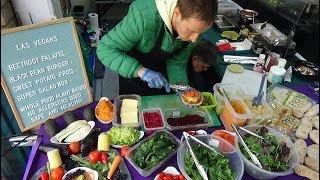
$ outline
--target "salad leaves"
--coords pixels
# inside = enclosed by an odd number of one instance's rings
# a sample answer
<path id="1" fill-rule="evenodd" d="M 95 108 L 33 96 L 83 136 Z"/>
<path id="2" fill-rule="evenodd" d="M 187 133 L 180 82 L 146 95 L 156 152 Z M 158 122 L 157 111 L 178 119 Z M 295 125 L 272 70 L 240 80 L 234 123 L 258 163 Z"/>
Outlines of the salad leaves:
<path id="1" fill-rule="evenodd" d="M 178 145 L 177 143 L 173 141 L 171 137 L 167 134 L 163 133 L 158 133 L 149 139 L 134 150 L 132 155 L 131 156 L 132 160 L 136 163 L 137 166 L 144 170 L 149 170 L 175 151 L 177 149 Z"/>
<path id="2" fill-rule="evenodd" d="M 110 139 L 110 143 L 114 145 L 125 145 L 130 146 L 137 142 L 139 140 L 140 132 L 134 128 L 132 127 L 125 126 L 121 127 L 113 127 L 106 133 L 108 134 Z"/>
<path id="3" fill-rule="evenodd" d="M 248 135 L 244 137 L 244 140 L 249 149 L 256 155 L 260 162 L 264 170 L 275 172 L 280 172 L 288 170 L 289 168 L 290 148 L 285 145 L 287 144 L 282 144 L 277 138 L 277 137 L 269 133 L 267 129 L 264 127 L 262 128 L 257 130 L 257 134 L 263 137 L 265 139 L 263 140 L 254 136 L 252 136 Z M 247 152 L 242 145 L 240 145 L 240 149 L 243 154 L 248 160 L 252 161 L 250 157 Z"/>
<path id="4" fill-rule="evenodd" d="M 74 155 L 71 155 L 71 159 L 76 162 L 77 162 L 79 166 L 84 167 L 86 167 L 97 171 L 99 175 L 99 180 L 102 179 L 104 180 L 108 173 L 111 167 L 113 161 L 116 155 L 114 152 L 110 152 L 109 155 L 109 160 L 107 164 L 103 164 L 100 162 L 98 162 L 94 164 L 90 163 L 88 159 L 86 157 L 82 157 Z"/>
<path id="5" fill-rule="evenodd" d="M 229 160 L 226 156 L 218 154 L 203 146 L 199 145 L 193 147 L 193 150 L 199 162 L 207 173 L 209 179 L 226 180 L 232 180 L 234 179 Z M 187 151 L 185 156 L 184 157 L 185 169 L 190 178 L 194 180 L 202 180 L 202 178 L 189 151 Z"/>

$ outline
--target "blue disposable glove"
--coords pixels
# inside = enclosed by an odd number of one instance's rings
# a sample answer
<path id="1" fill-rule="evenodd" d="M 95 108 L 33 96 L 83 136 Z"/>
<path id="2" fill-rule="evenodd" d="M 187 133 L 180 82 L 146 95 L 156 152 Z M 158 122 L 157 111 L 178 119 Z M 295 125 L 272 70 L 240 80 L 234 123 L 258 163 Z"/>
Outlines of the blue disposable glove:
<path id="1" fill-rule="evenodd" d="M 143 81 L 147 82 L 149 87 L 152 88 L 160 88 L 158 89 L 165 87 L 167 93 L 168 92 L 169 94 L 170 90 L 170 86 L 167 80 L 161 73 L 153 71 L 148 69 L 144 69 L 144 73 L 143 71 L 140 77 Z"/>

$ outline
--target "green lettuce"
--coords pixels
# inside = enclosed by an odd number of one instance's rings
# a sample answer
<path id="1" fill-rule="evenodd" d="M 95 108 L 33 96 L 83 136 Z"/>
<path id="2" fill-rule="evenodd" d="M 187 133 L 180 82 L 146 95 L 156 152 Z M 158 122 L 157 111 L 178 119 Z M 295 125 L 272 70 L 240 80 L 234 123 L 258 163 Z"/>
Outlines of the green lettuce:
<path id="1" fill-rule="evenodd" d="M 123 145 L 130 146 L 137 142 L 139 140 L 140 132 L 134 128 L 132 127 L 128 127 L 124 126 L 122 127 L 113 127 L 107 132 L 109 136 L 110 140 L 110 144 L 117 145 Z"/>

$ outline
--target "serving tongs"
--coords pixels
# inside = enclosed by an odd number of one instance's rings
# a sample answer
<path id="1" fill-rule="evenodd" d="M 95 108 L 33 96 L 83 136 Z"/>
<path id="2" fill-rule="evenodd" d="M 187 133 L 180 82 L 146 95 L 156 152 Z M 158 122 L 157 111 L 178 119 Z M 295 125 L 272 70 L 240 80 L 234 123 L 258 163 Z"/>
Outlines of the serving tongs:
<path id="1" fill-rule="evenodd" d="M 188 139 L 188 138 L 192 139 L 201 145 L 202 145 L 207 148 L 215 152 L 216 153 L 221 155 L 218 151 L 204 143 L 195 137 L 191 135 L 186 132 L 183 132 L 183 135 L 185 139 L 187 145 L 190 153 L 200 174 L 203 178 L 204 180 L 208 180 L 208 178 L 207 174 L 204 169 L 202 165 L 199 162 L 196 156 L 193 151 Z"/>
<path id="2" fill-rule="evenodd" d="M 256 155 L 252 153 L 248 147 L 245 142 L 242 138 L 240 134 L 237 129 L 237 127 L 233 124 L 231 124 L 236 133 L 240 140 L 240 141 L 249 155 L 251 159 L 255 165 L 262 169 L 262 166 Z M 250 134 L 253 134 L 251 135 L 255 134 L 256 138 L 257 137 L 259 137 L 259 135 L 257 135 L 255 133 L 248 131 L 248 130 L 245 132 L 250 132 Z M 242 130 L 245 128 L 240 129 Z M 262 138 L 261 135 L 260 138 Z"/>
<path id="3" fill-rule="evenodd" d="M 174 85 L 170 85 L 170 88 L 176 91 L 176 92 L 183 91 L 183 92 L 188 90 L 192 88 L 191 87 L 187 85 L 183 85 L 175 84 Z"/>

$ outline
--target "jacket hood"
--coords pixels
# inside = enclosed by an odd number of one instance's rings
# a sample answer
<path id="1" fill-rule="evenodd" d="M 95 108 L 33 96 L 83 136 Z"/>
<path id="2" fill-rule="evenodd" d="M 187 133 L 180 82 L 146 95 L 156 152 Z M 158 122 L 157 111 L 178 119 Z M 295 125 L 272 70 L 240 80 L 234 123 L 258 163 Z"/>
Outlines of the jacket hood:
<path id="1" fill-rule="evenodd" d="M 173 33 L 172 24 L 171 22 L 173 14 L 173 12 L 176 6 L 177 2 L 177 0 L 155 0 L 157 8 L 158 11 L 165 24 L 170 31 L 172 35 Z"/>

